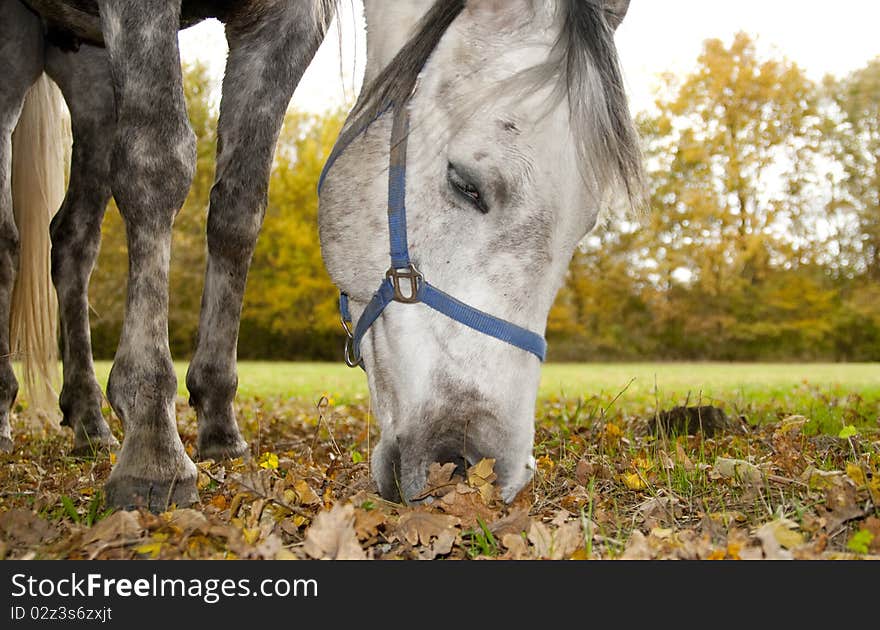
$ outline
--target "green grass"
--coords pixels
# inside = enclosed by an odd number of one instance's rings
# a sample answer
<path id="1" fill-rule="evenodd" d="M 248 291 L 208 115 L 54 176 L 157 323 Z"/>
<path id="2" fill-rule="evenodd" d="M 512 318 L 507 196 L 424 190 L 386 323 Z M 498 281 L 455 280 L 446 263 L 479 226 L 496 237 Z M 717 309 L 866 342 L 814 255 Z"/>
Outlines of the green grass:
<path id="1" fill-rule="evenodd" d="M 702 393 L 704 400 L 713 398 L 728 399 L 740 397 L 762 402 L 788 394 L 794 389 L 813 386 L 829 391 L 852 392 L 876 398 L 880 395 L 880 364 L 792 364 L 662 363 L 558 364 L 543 365 L 540 397 L 589 397 L 599 394 L 617 394 L 629 386 L 622 399 L 654 399 L 655 383 L 662 397 L 670 396 L 684 398 L 690 393 L 692 402 Z M 348 368 L 341 363 L 246 362 L 239 363 L 239 392 L 245 396 L 313 398 L 327 393 L 345 401 L 367 397 L 367 379 L 361 370 Z M 110 362 L 100 361 L 95 363 L 99 381 L 104 385 L 111 366 Z M 176 362 L 181 395 L 186 393 L 184 381 L 187 363 Z"/>
<path id="2" fill-rule="evenodd" d="M 880 364 L 827 364 L 617 363 L 613 364 L 550 364 L 543 366 L 539 397 L 543 402 L 558 399 L 582 399 L 605 409 L 613 402 L 614 409 L 627 415 L 650 414 L 654 409 L 684 404 L 718 404 L 732 413 L 742 413 L 754 422 L 769 421 L 788 414 L 801 414 L 813 419 L 827 431 L 846 424 L 876 425 L 880 411 Z M 366 378 L 362 370 L 352 370 L 339 363 L 297 363 L 243 362 L 239 365 L 239 397 L 295 398 L 314 403 L 325 393 L 337 404 L 364 402 L 368 397 Z M 185 379 L 186 363 L 176 363 L 180 394 L 186 396 Z M 97 362 L 96 367 L 99 379 L 104 385 L 110 368 L 110 362 Z"/>

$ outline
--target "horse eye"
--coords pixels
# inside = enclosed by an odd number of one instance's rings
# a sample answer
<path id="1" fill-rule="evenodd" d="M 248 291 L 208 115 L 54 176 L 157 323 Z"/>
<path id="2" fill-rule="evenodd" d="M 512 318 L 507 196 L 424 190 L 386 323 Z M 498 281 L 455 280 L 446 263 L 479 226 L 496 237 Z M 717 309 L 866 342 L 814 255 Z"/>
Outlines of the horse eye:
<path id="1" fill-rule="evenodd" d="M 450 162 L 447 167 L 447 180 L 455 192 L 462 198 L 484 214 L 488 213 L 489 209 L 485 199 L 477 186 L 464 176 Z"/>

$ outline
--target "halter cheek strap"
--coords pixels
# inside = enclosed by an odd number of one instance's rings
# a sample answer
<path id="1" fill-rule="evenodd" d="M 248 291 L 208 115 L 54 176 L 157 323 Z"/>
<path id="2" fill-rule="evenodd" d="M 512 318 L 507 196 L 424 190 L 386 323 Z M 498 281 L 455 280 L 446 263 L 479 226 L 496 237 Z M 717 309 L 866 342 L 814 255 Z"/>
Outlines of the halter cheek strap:
<path id="1" fill-rule="evenodd" d="M 388 198 L 388 217 L 391 267 L 354 327 L 350 310 L 348 294 L 340 294 L 339 305 L 343 326 L 347 334 L 345 361 L 351 367 L 364 367 L 360 349 L 362 338 L 391 302 L 406 304 L 421 303 L 470 328 L 533 354 L 541 361 L 545 361 L 547 344 L 543 336 L 465 304 L 428 283 L 412 262 L 408 251 L 405 201 L 407 140 L 409 127 L 409 115 L 406 105 L 395 107 L 391 138 Z M 328 159 L 319 181 L 319 193 L 327 172 L 348 144 L 360 134 L 360 129 L 343 135 Z"/>

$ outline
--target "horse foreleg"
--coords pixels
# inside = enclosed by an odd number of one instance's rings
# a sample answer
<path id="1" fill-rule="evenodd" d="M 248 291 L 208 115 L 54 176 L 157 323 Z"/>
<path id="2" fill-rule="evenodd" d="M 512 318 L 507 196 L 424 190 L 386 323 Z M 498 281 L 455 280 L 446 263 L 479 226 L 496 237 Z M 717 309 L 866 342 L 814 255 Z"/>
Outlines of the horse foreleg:
<path id="1" fill-rule="evenodd" d="M 218 130 L 219 146 L 215 184 L 211 193 L 207 232 L 208 258 L 196 353 L 189 368 L 186 380 L 191 402 L 198 414 L 198 452 L 202 459 L 217 459 L 240 456 L 248 450 L 236 423 L 233 406 L 237 386 L 236 353 L 242 303 L 248 271 L 265 212 L 267 191 L 274 150 L 286 110 L 295 88 L 323 38 L 325 24 L 317 24 L 309 2 L 277 3 L 257 24 L 249 23 L 243 29 L 234 23 L 226 24 L 230 49 L 224 81 Z"/>
<path id="2" fill-rule="evenodd" d="M 63 369 L 64 380 L 59 405 L 64 415 L 63 423 L 74 430 L 74 454 L 87 455 L 102 447 L 119 446 L 101 413 L 102 392 L 94 374 L 88 307 L 88 284 L 99 249 L 101 224 L 110 196 L 110 161 L 115 125 L 115 103 L 107 55 L 104 49 L 83 45 L 77 53 L 68 53 L 49 47 L 46 57 L 46 71 L 60 87 L 70 110 L 74 140 L 69 185 L 64 202 L 51 224 L 52 250 L 52 274 L 60 305 Z"/>
<path id="3" fill-rule="evenodd" d="M 177 382 L 168 344 L 168 281 L 172 224 L 187 195 L 195 171 L 196 145 L 185 107 L 177 37 L 181 0 L 142 0 L 138 2 L 99 1 L 103 33 L 109 56 L 117 106 L 116 134 L 111 159 L 111 187 L 126 227 L 129 255 L 129 277 L 125 319 L 107 389 L 109 401 L 123 422 L 125 434 L 121 451 L 106 486 L 106 499 L 113 506 L 143 505 L 152 510 L 165 510 L 169 504 L 185 505 L 197 501 L 197 469 L 186 453 L 177 431 L 175 408 Z"/>
<path id="4" fill-rule="evenodd" d="M 0 0 L 0 65 L 3 69 L 3 77 L 0 81 L 0 452 L 11 452 L 13 447 L 9 414 L 18 392 L 18 384 L 13 371 L 10 354 L 9 323 L 12 294 L 19 257 L 19 235 L 13 214 L 11 184 L 11 134 L 18 121 L 27 91 L 42 72 L 42 39 L 40 22 L 19 3 Z"/>

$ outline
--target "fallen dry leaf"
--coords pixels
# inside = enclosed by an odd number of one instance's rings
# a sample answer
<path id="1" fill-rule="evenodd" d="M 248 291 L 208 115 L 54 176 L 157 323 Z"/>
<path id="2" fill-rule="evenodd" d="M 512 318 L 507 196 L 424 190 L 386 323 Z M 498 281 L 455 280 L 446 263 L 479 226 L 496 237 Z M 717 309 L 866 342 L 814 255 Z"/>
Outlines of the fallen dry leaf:
<path id="1" fill-rule="evenodd" d="M 595 475 L 595 466 L 585 459 L 580 459 L 577 464 L 575 470 L 575 478 L 578 483 L 583 486 L 588 486 L 590 481 Z"/>
<path id="2" fill-rule="evenodd" d="M 652 528 L 662 525 L 674 523 L 675 519 L 681 514 L 681 508 L 679 507 L 680 499 L 673 497 L 653 497 L 640 504 L 637 508 L 643 519 L 647 527 Z"/>
<path id="3" fill-rule="evenodd" d="M 318 514 L 307 531 L 303 549 L 308 556 L 315 559 L 358 560 L 366 559 L 366 555 L 358 542 L 354 528 L 355 517 L 354 508 L 351 504 L 342 505 L 337 503 L 328 511 L 323 511 Z"/>
<path id="4" fill-rule="evenodd" d="M 825 507 L 826 511 L 822 516 L 826 522 L 825 530 L 832 534 L 844 523 L 862 516 L 863 511 L 858 499 L 858 493 L 853 483 L 845 476 L 833 478 L 833 485 L 825 490 Z"/>
<path id="5" fill-rule="evenodd" d="M 319 505 L 321 501 L 320 497 L 316 494 L 305 480 L 301 479 L 294 484 L 293 489 L 300 504 L 307 505 Z"/>
<path id="6" fill-rule="evenodd" d="M 763 475 L 760 469 L 752 463 L 744 460 L 719 457 L 714 461 L 713 472 L 722 478 L 729 479 L 748 485 L 753 485 L 760 484 L 763 479 Z"/>
<path id="7" fill-rule="evenodd" d="M 808 485 L 809 488 L 815 490 L 824 490 L 833 487 L 837 482 L 837 480 L 845 474 L 841 471 L 824 471 L 815 469 L 812 466 L 807 468 L 801 476 L 800 480 Z"/>
<path id="8" fill-rule="evenodd" d="M 439 538 L 446 532 L 454 532 L 459 524 L 459 519 L 453 516 L 432 513 L 414 510 L 401 515 L 397 525 L 397 535 L 413 546 L 430 544 L 432 538 Z"/>
<path id="9" fill-rule="evenodd" d="M 438 557 L 447 555 L 451 552 L 457 537 L 455 529 L 448 529 L 441 532 L 439 535 L 427 549 L 423 549 L 419 555 L 420 559 L 427 560 L 433 560 Z"/>
<path id="10" fill-rule="evenodd" d="M 693 463 L 687 455 L 680 443 L 676 442 L 676 460 L 678 464 L 682 466 L 686 472 L 692 472 L 696 469 Z"/>
<path id="11" fill-rule="evenodd" d="M 646 489 L 647 485 L 641 475 L 636 472 L 631 473 L 625 473 L 620 475 L 620 480 L 628 489 L 638 491 Z"/>
<path id="12" fill-rule="evenodd" d="M 846 474 L 856 485 L 859 489 L 866 487 L 867 484 L 866 477 L 862 468 L 858 465 L 850 462 L 846 464 Z"/>
<path id="13" fill-rule="evenodd" d="M 794 559 L 791 550 L 804 543 L 804 537 L 797 529 L 797 524 L 789 519 L 781 518 L 766 524 L 757 530 L 755 535 L 761 542 L 766 560 L 785 560 Z"/>
<path id="14" fill-rule="evenodd" d="M 880 518 L 872 516 L 867 518 L 862 525 L 862 529 L 872 533 L 872 538 L 869 547 L 869 552 L 873 554 L 880 554 Z"/>
<path id="15" fill-rule="evenodd" d="M 199 530 L 205 532 L 209 529 L 209 525 L 208 520 L 204 514 L 193 509 L 186 508 L 176 510 L 170 513 L 169 520 L 169 524 L 173 525 L 181 530 L 186 534 Z"/>
<path id="16" fill-rule="evenodd" d="M 580 523 L 572 521 L 553 529 L 539 521 L 533 521 L 528 534 L 528 539 L 534 547 L 536 557 L 544 559 L 555 560 L 567 559 L 580 547 L 585 545 Z"/>
<path id="17" fill-rule="evenodd" d="M 379 528 L 384 526 L 387 521 L 387 517 L 382 511 L 375 509 L 367 511 L 368 510 L 358 509 L 355 515 L 355 531 L 359 540 L 364 541 L 368 540 L 378 535 Z"/>
<path id="18" fill-rule="evenodd" d="M 531 520 L 526 509 L 516 509 L 511 511 L 508 515 L 489 524 L 489 531 L 497 538 L 501 538 L 508 534 L 513 534 L 519 536 L 524 532 L 528 531 L 531 524 Z"/>
<path id="19" fill-rule="evenodd" d="M 647 560 L 651 559 L 653 555 L 649 546 L 647 539 L 642 532 L 638 530 L 634 530 L 630 537 L 623 554 L 621 555 L 621 559 L 626 560 Z"/>
<path id="20" fill-rule="evenodd" d="M 494 471 L 495 459 L 484 459 L 479 462 L 467 470 L 467 481 L 470 486 L 476 488 L 479 492 L 485 504 L 490 503 L 494 494 L 494 490 L 493 482 L 498 478 Z"/>
<path id="21" fill-rule="evenodd" d="M 455 486 L 463 481 L 461 477 L 454 474 L 456 470 L 456 466 L 453 462 L 442 464 L 434 462 L 429 466 L 427 479 L 425 489 L 415 499 L 422 499 L 430 496 L 441 497 L 454 490 Z"/>
<path id="22" fill-rule="evenodd" d="M 477 526 L 480 519 L 485 523 L 491 522 L 496 518 L 497 512 L 485 503 L 480 492 L 472 487 L 463 484 L 459 484 L 454 491 L 446 494 L 436 503 L 437 507 L 447 514 L 461 519 L 461 525 L 465 528 L 472 528 Z"/>
<path id="23" fill-rule="evenodd" d="M 57 529 L 34 513 L 28 510 L 16 508 L 0 513 L 0 535 L 11 542 L 16 542 L 25 546 L 37 544 L 54 538 L 57 534 Z"/>
<path id="24" fill-rule="evenodd" d="M 501 544 L 508 550 L 507 557 L 516 560 L 521 560 L 528 557 L 528 547 L 526 541 L 522 535 L 512 534 L 503 534 L 501 538 Z"/>
<path id="25" fill-rule="evenodd" d="M 120 510 L 103 519 L 86 531 L 83 542 L 87 546 L 97 543 L 105 544 L 125 540 L 139 539 L 146 530 L 142 526 L 137 512 Z"/>

